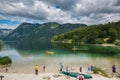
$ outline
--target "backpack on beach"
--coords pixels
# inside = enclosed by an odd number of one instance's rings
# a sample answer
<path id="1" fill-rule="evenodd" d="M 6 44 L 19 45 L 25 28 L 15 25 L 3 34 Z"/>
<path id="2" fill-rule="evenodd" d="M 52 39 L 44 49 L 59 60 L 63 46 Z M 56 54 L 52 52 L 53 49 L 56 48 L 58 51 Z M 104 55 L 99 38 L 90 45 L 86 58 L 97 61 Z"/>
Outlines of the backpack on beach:
<path id="1" fill-rule="evenodd" d="M 83 80 L 83 77 L 81 76 L 79 76 L 79 80 Z"/>

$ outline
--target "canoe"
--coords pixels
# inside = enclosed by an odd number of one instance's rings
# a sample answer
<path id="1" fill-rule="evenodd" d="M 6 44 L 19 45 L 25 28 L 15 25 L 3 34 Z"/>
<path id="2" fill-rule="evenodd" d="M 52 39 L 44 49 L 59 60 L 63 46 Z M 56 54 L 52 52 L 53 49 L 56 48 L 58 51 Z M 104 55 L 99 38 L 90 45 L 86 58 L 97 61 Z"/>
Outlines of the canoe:
<path id="1" fill-rule="evenodd" d="M 92 76 L 87 74 L 82 74 L 75 72 L 69 72 L 63 71 L 62 73 L 69 76 L 77 78 L 79 75 L 83 75 L 85 79 L 89 79 L 93 77 Z"/>
<path id="2" fill-rule="evenodd" d="M 54 52 L 48 51 L 46 51 L 45 54 L 54 54 Z"/>

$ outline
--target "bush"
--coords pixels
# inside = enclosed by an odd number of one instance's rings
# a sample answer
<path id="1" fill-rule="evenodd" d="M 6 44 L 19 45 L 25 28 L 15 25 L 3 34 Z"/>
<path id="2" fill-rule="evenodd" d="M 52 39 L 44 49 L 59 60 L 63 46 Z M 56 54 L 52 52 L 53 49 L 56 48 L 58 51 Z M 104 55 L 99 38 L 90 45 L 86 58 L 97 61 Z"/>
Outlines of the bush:
<path id="1" fill-rule="evenodd" d="M 103 39 L 96 39 L 95 42 L 97 44 L 102 44 L 104 42 Z"/>
<path id="2" fill-rule="evenodd" d="M 0 57 L 0 65 L 2 65 L 11 64 L 12 62 L 11 57 L 10 59 L 7 55 L 6 57 Z"/>
<path id="3" fill-rule="evenodd" d="M 115 40 L 114 44 L 118 46 L 120 46 L 120 40 Z"/>

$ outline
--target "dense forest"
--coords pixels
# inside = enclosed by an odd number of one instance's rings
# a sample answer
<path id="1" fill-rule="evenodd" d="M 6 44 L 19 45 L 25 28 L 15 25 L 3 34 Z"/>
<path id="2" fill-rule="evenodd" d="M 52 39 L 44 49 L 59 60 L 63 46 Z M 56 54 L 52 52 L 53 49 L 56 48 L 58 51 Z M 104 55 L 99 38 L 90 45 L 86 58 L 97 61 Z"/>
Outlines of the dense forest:
<path id="1" fill-rule="evenodd" d="M 113 44 L 120 45 L 120 21 L 116 22 L 111 22 L 110 24 L 110 22 L 106 24 L 94 25 L 83 27 L 78 28 L 62 34 L 54 36 L 52 39 L 52 42 L 56 42 L 54 43 L 59 42 L 63 43 L 76 44 L 99 44 L 108 43 Z"/>

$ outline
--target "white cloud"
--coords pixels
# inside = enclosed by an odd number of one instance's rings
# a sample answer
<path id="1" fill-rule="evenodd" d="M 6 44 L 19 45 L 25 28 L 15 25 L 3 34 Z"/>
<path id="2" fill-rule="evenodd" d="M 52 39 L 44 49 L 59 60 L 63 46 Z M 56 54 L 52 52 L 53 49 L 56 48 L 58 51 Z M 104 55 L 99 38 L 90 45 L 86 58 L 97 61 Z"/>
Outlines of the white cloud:
<path id="1" fill-rule="evenodd" d="M 16 27 L 20 24 L 13 25 L 5 24 L 0 24 L 0 29 L 13 29 L 18 28 Z"/>
<path id="2" fill-rule="evenodd" d="M 48 21 L 53 22 L 66 23 L 78 23 L 77 19 L 72 17 L 71 16 L 69 13 L 65 12 L 60 9 L 58 9 L 54 7 L 50 7 L 50 8 L 45 10 L 47 10 L 47 13 L 49 13 L 47 19 Z"/>
<path id="3" fill-rule="evenodd" d="M 89 25 L 94 24 L 98 24 L 105 23 L 111 21 L 119 21 L 120 19 L 120 1 L 118 0 L 28 0 L 30 1 L 22 0 L 0 0 L 0 19 L 8 19 L 14 21 L 18 21 L 22 23 L 23 22 L 28 22 L 35 23 L 33 22 L 39 23 L 50 22 L 67 23 L 84 23 Z M 59 8 L 56 8 L 56 6 L 59 6 Z"/>

